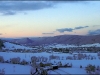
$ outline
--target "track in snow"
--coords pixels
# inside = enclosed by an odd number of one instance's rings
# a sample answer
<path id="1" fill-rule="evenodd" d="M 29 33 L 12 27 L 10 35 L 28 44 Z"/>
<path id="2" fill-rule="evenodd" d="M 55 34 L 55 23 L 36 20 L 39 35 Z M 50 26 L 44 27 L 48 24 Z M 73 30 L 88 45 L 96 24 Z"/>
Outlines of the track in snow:
<path id="1" fill-rule="evenodd" d="M 56 69 L 58 70 L 49 70 L 50 72 L 48 73 L 53 72 L 54 72 L 58 75 L 62 75 L 66 74 L 67 75 L 72 75 L 67 72 L 60 69 Z"/>
<path id="2" fill-rule="evenodd" d="M 59 70 L 67 74 L 68 75 L 72 75 L 67 72 L 60 69 L 57 70 Z"/>
<path id="3" fill-rule="evenodd" d="M 49 70 L 49 74 L 53 74 L 62 75 L 60 73 L 54 70 Z"/>

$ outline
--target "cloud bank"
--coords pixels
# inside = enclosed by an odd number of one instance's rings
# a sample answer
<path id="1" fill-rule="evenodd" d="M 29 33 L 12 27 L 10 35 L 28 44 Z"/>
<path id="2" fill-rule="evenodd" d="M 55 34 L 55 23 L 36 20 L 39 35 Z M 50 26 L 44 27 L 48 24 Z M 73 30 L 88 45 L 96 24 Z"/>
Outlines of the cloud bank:
<path id="1" fill-rule="evenodd" d="M 45 1 L 39 0 L 37 1 L 15 1 L 17 2 L 13 1 L 0 1 L 0 13 L 3 15 L 14 15 L 18 13 L 32 10 L 36 11 L 34 10 L 39 10 L 43 9 L 55 7 L 53 6 L 59 3 L 76 3 L 81 2 L 83 1 L 75 0 L 69 0 L 59 1 L 57 0 L 53 1 L 47 0 Z M 84 3 L 86 0 L 83 0 Z"/>
<path id="2" fill-rule="evenodd" d="M 60 29 L 57 29 L 55 30 L 61 33 L 66 32 L 64 31 L 73 32 L 73 29 L 71 28 L 64 28 Z"/>
<path id="3" fill-rule="evenodd" d="M 73 30 L 76 30 L 86 28 L 90 26 L 81 26 L 77 27 L 73 28 L 75 29 L 71 28 L 67 28 L 57 29 L 55 30 L 61 33 L 65 32 L 65 31 L 69 32 L 73 32 Z"/>
<path id="4" fill-rule="evenodd" d="M 40 10 L 41 9 L 53 7 L 54 4 L 51 2 L 46 2 L 38 1 L 40 2 L 33 1 L 27 2 L 29 1 L 15 1 L 17 2 L 9 1 L 1 1 L 0 4 L 0 13 L 4 15 L 14 15 L 19 12 L 23 12 L 21 11 L 25 12 L 23 11 L 36 10 Z"/>
<path id="5" fill-rule="evenodd" d="M 88 32 L 88 35 L 99 35 L 100 33 L 100 29 L 99 29 L 92 31 L 92 30 Z"/>
<path id="6" fill-rule="evenodd" d="M 83 26 L 85 27 L 80 26 L 79 27 L 75 27 L 74 30 L 81 29 L 89 27 L 90 26 Z"/>
<path id="7" fill-rule="evenodd" d="M 3 35 L 1 32 L 0 35 Z"/>
<path id="8" fill-rule="evenodd" d="M 46 35 L 47 34 L 53 34 L 58 31 L 58 32 L 63 33 L 67 31 L 68 32 L 73 32 L 73 30 L 76 30 L 86 28 L 90 26 L 78 26 L 80 27 L 70 28 L 65 28 L 57 29 L 51 33 L 41 33 Z"/>
<path id="9" fill-rule="evenodd" d="M 41 33 L 44 34 L 55 34 L 53 33 Z"/>

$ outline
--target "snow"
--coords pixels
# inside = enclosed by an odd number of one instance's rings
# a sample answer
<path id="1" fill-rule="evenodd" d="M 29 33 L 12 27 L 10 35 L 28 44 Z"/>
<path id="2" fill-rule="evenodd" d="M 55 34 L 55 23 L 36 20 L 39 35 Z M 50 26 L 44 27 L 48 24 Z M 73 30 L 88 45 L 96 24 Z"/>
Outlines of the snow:
<path id="1" fill-rule="evenodd" d="M 14 43 L 5 42 L 4 44 L 5 48 L 2 49 L 6 49 L 12 50 L 17 49 L 28 49 L 29 50 L 36 49 L 38 48 L 33 48 L 20 45 L 12 44 Z M 45 50 L 47 48 L 52 48 L 50 47 L 55 48 L 67 48 L 74 47 L 78 47 L 78 46 L 71 44 L 73 45 L 65 44 L 67 45 L 63 44 L 57 44 L 55 45 L 51 44 L 53 45 L 44 46 Z M 100 47 L 100 44 L 99 43 L 96 43 L 92 44 L 87 44 L 79 46 L 80 47 L 95 47 L 93 46 L 97 47 Z"/>
<path id="2" fill-rule="evenodd" d="M 53 63 L 55 66 L 55 61 L 56 63 L 61 62 L 62 64 L 63 65 L 67 63 L 72 63 L 72 68 L 60 68 L 56 70 L 51 70 L 47 72 L 50 74 L 55 74 L 59 75 L 62 74 L 62 75 L 67 73 L 70 74 L 86 74 L 85 67 L 89 64 L 91 64 L 97 66 L 99 65 L 100 67 L 100 59 L 98 59 L 97 53 L 84 53 L 82 54 L 92 55 L 90 56 L 95 56 L 96 58 L 97 59 L 89 60 L 84 59 L 80 60 L 66 60 L 66 57 L 69 56 L 73 56 L 73 55 L 66 53 L 59 53 L 61 54 L 54 52 L 53 55 L 55 56 L 59 56 L 60 57 L 60 61 L 59 59 L 53 59 L 49 61 L 48 59 L 48 61 Z M 26 65 L 14 64 L 0 63 L 0 69 L 6 68 L 5 69 L 5 73 L 8 74 L 30 74 L 30 70 L 31 66 L 30 65 Z M 12 53 L 4 52 L 0 52 L 0 56 L 3 56 L 5 60 L 9 60 L 10 58 L 19 57 L 20 57 L 22 61 L 24 59 L 29 62 L 31 61 L 31 56 L 36 56 L 38 57 L 41 56 L 39 57 L 43 56 L 48 58 L 49 60 L 49 56 L 53 54 L 44 52 L 38 53 L 18 53 L 10 52 Z M 80 65 L 82 65 L 82 68 L 80 68 Z M 15 72 L 14 69 L 14 65 L 15 67 Z M 76 54 L 78 53 L 74 53 L 72 54 Z M 63 56 L 63 61 L 62 59 Z"/>
<path id="3" fill-rule="evenodd" d="M 0 52 L 0 56 L 3 56 L 5 60 L 9 60 L 10 58 L 19 57 L 22 59 L 26 59 L 24 60 L 29 61 L 31 60 L 31 56 L 35 56 L 38 57 L 41 56 L 39 57 L 43 56 L 48 58 L 49 60 L 49 56 L 53 54 L 44 52 L 40 53 L 18 53 L 10 52 L 12 53 L 4 52 Z M 73 55 L 66 53 L 57 54 L 59 53 L 53 53 L 54 56 L 59 56 L 60 58 L 60 60 L 55 60 L 55 59 L 51 61 L 57 61 L 55 62 L 60 61 L 62 61 L 62 63 L 68 62 L 72 62 L 75 63 L 73 62 L 77 63 L 75 64 L 76 66 L 78 62 L 79 63 L 81 63 L 79 64 L 83 63 L 83 62 L 85 63 L 83 64 L 88 63 L 86 64 L 91 63 L 95 63 L 93 64 L 97 63 L 96 64 L 99 62 L 98 61 L 100 61 L 97 56 L 97 53 L 84 53 L 82 54 L 92 55 L 90 56 L 94 56 L 98 59 L 92 60 L 85 60 L 87 59 L 79 60 L 67 60 L 66 62 L 66 57 L 69 56 L 73 56 Z M 87 62 L 84 62 L 84 61 L 88 61 Z M 63 56 L 63 61 L 62 59 Z M 75 52 L 74 54 L 76 54 Z M 97 61 L 96 63 L 95 61 L 96 61 Z"/>
<path id="4" fill-rule="evenodd" d="M 67 48 L 74 47 L 78 47 L 78 46 L 72 44 L 73 45 L 65 44 L 58 44 L 54 45 L 49 45 L 44 47 L 47 48 L 52 48 L 50 47 L 55 48 Z M 79 47 L 95 47 L 93 46 L 97 47 L 100 47 L 100 43 L 95 43 L 93 44 L 88 44 L 80 45 Z"/>
<path id="5" fill-rule="evenodd" d="M 27 62 L 30 62 L 31 61 L 31 57 L 33 56 L 40 57 L 44 56 L 42 57 L 47 57 L 48 59 L 47 63 L 48 62 L 52 62 L 55 66 L 58 62 L 61 62 L 63 66 L 64 65 L 68 63 L 72 63 L 72 68 L 60 68 L 56 70 L 49 70 L 48 73 L 51 74 L 55 74 L 59 75 L 63 74 L 61 75 L 66 74 L 87 74 L 85 70 L 85 67 L 89 64 L 91 64 L 97 66 L 99 65 L 100 67 L 100 59 L 98 59 L 97 53 L 82 53 L 84 54 L 92 56 L 95 56 L 96 58 L 97 59 L 89 60 L 91 59 L 87 60 L 86 59 L 78 60 L 66 60 L 66 57 L 69 56 L 73 57 L 73 54 L 78 54 L 76 53 L 71 54 L 67 53 L 61 53 L 57 52 L 49 53 L 45 52 L 37 53 L 24 53 L 8 52 L 0 52 L 0 56 L 3 56 L 4 60 L 10 60 L 10 58 L 19 57 L 21 58 L 21 62 L 24 58 Z M 3 69 L 5 70 L 5 74 L 30 74 L 30 70 L 33 68 L 28 64 L 29 65 L 12 64 L 8 63 L 10 64 L 4 63 L 0 63 L 0 70 Z M 14 44 L 12 43 L 6 42 L 4 44 L 5 46 L 6 47 L 2 49 L 6 49 L 12 50 L 16 49 L 30 49 L 30 50 L 34 49 L 34 48 L 23 46 Z M 52 45 L 54 44 L 46 46 L 44 47 L 47 48 L 51 48 L 49 47 L 56 48 L 65 48 L 74 47 L 78 47 L 74 45 L 70 45 L 66 44 L 68 45 L 60 44 Z M 95 47 L 93 46 L 97 47 L 100 47 L 100 44 L 99 43 L 96 43 L 92 44 L 87 44 L 79 46 L 81 47 Z M 59 59 L 55 59 L 49 60 L 49 56 L 52 56 L 50 55 L 58 56 L 61 58 Z M 80 65 L 82 65 L 82 68 L 80 68 Z M 34 71 L 35 73 L 35 68 Z"/>
<path id="6" fill-rule="evenodd" d="M 49 57 L 50 54 L 48 55 L 49 54 L 44 52 L 42 53 L 18 53 L 10 52 L 12 53 L 4 52 L 0 52 L 0 56 L 3 56 L 5 60 L 9 60 L 10 58 L 19 57 L 23 60 L 24 59 L 28 61 L 32 60 L 31 59 L 31 56 L 44 56 L 44 53 L 45 53 L 45 56 Z"/>
<path id="7" fill-rule="evenodd" d="M 79 69 L 81 68 L 61 68 L 59 69 L 65 71 L 65 74 L 67 72 L 69 74 L 87 74 L 85 70 L 84 69 L 84 68 Z"/>
<path id="8" fill-rule="evenodd" d="M 0 69 L 4 69 L 5 70 L 5 74 L 30 74 L 30 70 L 31 66 L 25 65 L 12 64 L 0 63 Z"/>
<path id="9" fill-rule="evenodd" d="M 95 44 L 91 44 L 81 45 L 81 47 L 100 47 L 100 43 L 93 43 Z"/>
<path id="10" fill-rule="evenodd" d="M 59 74 L 57 72 L 50 70 L 49 69 L 48 74 Z"/>
<path id="11" fill-rule="evenodd" d="M 6 49 L 13 50 L 16 49 L 34 49 L 32 48 L 23 46 L 14 44 L 13 43 L 5 42 L 4 44 L 5 48 L 2 49 Z"/>
<path id="12" fill-rule="evenodd" d="M 47 48 L 51 48 L 49 47 L 56 48 L 65 48 L 74 47 L 78 47 L 74 45 L 72 45 L 66 44 L 68 45 L 61 44 L 57 44 L 55 45 L 49 45 L 44 47 Z"/>

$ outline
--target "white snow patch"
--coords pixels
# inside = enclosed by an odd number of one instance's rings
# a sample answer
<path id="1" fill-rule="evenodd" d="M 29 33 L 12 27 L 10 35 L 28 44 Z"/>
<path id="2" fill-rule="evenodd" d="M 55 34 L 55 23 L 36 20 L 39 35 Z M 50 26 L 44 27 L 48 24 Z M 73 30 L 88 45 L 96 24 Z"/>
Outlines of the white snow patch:
<path id="1" fill-rule="evenodd" d="M 14 44 L 13 43 L 5 42 L 4 44 L 5 48 L 2 49 L 6 49 L 13 50 L 16 49 L 34 49 L 32 48 L 23 46 Z"/>

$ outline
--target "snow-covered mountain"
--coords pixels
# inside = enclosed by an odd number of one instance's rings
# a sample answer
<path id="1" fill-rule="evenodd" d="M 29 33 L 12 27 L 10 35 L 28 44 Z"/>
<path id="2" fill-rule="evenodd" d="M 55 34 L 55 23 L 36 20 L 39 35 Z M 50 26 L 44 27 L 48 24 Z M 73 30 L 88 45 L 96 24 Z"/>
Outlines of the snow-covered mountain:
<path id="1" fill-rule="evenodd" d="M 20 45 L 12 44 L 14 43 L 4 42 L 5 49 L 4 47 L 3 49 L 15 50 L 13 49 L 30 49 L 30 50 L 34 48 L 32 48 Z"/>
<path id="2" fill-rule="evenodd" d="M 30 37 L 25 38 L 11 39 L 13 40 L 9 39 L 6 39 L 6 41 L 20 44 L 30 46 L 36 45 L 36 46 L 40 45 L 40 46 L 44 44 L 51 44 L 55 43 L 60 44 L 72 44 L 76 45 L 79 44 L 80 45 L 87 44 L 100 43 L 100 35 L 83 35 L 85 36 L 79 35 L 58 35 L 60 36 L 47 37 L 43 37 L 29 38 Z"/>

